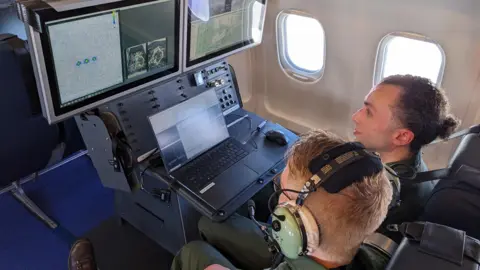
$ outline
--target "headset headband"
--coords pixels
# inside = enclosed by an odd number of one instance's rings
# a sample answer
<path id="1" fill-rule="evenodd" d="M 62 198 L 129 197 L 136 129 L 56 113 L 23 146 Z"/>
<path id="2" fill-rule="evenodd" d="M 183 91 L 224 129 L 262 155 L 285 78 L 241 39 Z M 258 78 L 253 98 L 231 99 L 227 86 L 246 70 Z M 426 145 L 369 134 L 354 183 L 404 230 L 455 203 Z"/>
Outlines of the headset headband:
<path id="1" fill-rule="evenodd" d="M 347 143 L 333 148 L 327 152 L 320 155 L 312 160 L 309 165 L 309 170 L 313 175 L 306 183 L 301 192 L 306 192 L 298 195 L 297 202 L 298 205 L 302 205 L 309 192 L 313 192 L 320 186 L 330 193 L 336 193 L 356 182 L 363 181 L 364 177 L 368 177 L 380 172 L 384 168 L 380 158 L 365 150 L 364 145 L 356 143 Z M 335 174 L 335 181 L 328 181 L 328 180 Z"/>

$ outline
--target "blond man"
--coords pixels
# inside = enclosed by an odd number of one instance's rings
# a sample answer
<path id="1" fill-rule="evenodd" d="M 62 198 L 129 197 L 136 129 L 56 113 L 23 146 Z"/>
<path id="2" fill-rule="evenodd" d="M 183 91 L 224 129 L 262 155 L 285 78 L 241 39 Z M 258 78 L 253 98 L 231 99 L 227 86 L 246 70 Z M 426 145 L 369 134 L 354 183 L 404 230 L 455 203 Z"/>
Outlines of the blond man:
<path id="1" fill-rule="evenodd" d="M 318 246 L 313 252 L 294 260 L 285 260 L 275 269 L 319 269 L 345 267 L 349 269 L 384 269 L 387 259 L 375 251 L 361 245 L 365 238 L 374 233 L 383 221 L 387 213 L 392 194 L 391 186 L 383 171 L 369 177 L 365 177 L 346 187 L 337 193 L 330 193 L 321 188 L 307 197 L 304 206 L 309 209 L 318 225 L 321 235 Z M 213 270 L 220 269 L 261 269 L 270 268 L 272 259 L 260 230 L 249 219 L 235 215 L 223 223 L 215 223 L 205 218 L 200 219 L 199 229 L 203 238 L 206 242 L 197 241 L 187 244 L 174 259 L 171 269 L 203 269 Z M 308 168 L 311 160 L 337 146 L 343 145 L 345 141 L 331 133 L 317 130 L 303 135 L 291 148 L 288 153 L 287 167 L 281 175 L 280 183 L 282 189 L 301 190 L 312 175 Z M 294 192 L 285 192 L 279 198 L 280 203 L 296 199 L 298 194 Z M 329 181 L 335 181 L 334 174 Z"/>

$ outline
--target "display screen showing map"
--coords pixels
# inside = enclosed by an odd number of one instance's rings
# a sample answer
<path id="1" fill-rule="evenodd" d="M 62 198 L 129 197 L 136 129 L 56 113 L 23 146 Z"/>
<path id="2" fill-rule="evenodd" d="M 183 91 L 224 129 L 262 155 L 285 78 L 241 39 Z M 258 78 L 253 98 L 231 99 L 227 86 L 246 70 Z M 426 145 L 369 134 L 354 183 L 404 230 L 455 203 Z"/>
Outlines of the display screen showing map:
<path id="1" fill-rule="evenodd" d="M 188 52 L 188 62 L 187 67 L 217 56 L 225 54 L 242 47 L 255 43 L 260 43 L 263 30 L 263 26 L 265 11 L 265 5 L 264 1 L 252 0 L 189 0 L 189 33 L 187 46 Z"/>
<path id="2" fill-rule="evenodd" d="M 67 107 L 82 102 L 87 102 L 95 97 L 105 93 L 115 93 L 129 89 L 129 84 L 142 79 L 146 82 L 160 77 L 166 72 L 178 65 L 179 43 L 175 43 L 178 38 L 178 30 L 175 26 L 179 19 L 176 15 L 176 1 L 170 0 L 159 0 L 137 5 L 122 7 L 100 13 L 47 22 L 47 27 L 52 58 L 54 66 L 56 83 L 60 108 Z"/>

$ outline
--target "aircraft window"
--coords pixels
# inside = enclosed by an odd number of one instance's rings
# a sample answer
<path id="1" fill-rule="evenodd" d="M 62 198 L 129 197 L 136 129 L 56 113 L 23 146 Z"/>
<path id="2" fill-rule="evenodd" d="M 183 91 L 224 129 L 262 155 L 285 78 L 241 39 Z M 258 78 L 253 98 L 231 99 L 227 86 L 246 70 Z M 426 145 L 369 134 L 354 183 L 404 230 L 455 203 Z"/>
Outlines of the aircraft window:
<path id="1" fill-rule="evenodd" d="M 301 81 L 310 82 L 320 79 L 323 74 L 325 63 L 325 32 L 320 22 L 308 14 L 298 11 L 290 10 L 288 11 L 282 11 L 277 18 L 277 48 L 280 65 L 288 74 Z"/>
<path id="2" fill-rule="evenodd" d="M 382 79 L 391 75 L 400 74 L 410 74 L 428 78 L 438 85 L 440 85 L 443 77 L 445 62 L 445 53 L 438 43 L 424 36 L 407 33 L 393 33 L 384 37 L 380 43 L 377 54 L 377 61 L 375 69 L 374 84 L 379 83 Z"/>

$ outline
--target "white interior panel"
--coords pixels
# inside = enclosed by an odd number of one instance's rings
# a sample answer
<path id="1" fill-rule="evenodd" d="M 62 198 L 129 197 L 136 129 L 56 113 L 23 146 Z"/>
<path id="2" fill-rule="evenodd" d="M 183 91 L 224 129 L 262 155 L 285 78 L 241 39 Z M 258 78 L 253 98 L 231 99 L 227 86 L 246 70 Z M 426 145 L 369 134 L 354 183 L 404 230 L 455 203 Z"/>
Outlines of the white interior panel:
<path id="1" fill-rule="evenodd" d="M 253 84 L 253 72 L 251 72 L 252 63 L 251 62 L 251 55 L 248 50 L 237 54 L 230 56 L 228 60 L 235 70 L 240 92 L 241 92 L 242 100 L 245 106 L 249 107 L 250 110 L 255 110 L 252 102 Z"/>

